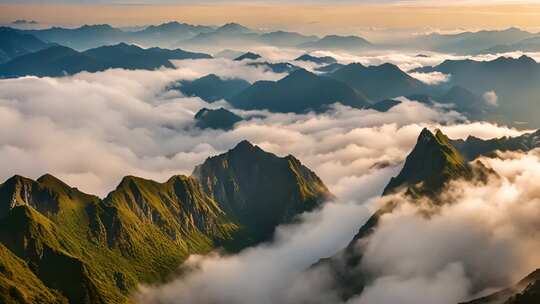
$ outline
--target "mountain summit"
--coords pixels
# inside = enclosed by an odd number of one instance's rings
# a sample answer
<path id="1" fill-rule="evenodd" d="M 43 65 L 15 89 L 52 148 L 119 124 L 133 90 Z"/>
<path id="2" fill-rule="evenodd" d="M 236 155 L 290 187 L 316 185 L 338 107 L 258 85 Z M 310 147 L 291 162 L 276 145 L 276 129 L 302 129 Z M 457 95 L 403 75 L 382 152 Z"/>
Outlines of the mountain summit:
<path id="1" fill-rule="evenodd" d="M 426 128 L 424 128 L 418 138 L 417 143 L 412 152 L 408 155 L 403 168 L 397 177 L 392 178 L 390 182 L 384 190 L 384 194 L 389 194 L 404 187 L 408 187 L 409 191 L 425 193 L 434 193 L 442 189 L 445 183 L 450 180 L 461 177 L 472 177 L 472 170 L 461 155 L 451 143 L 447 136 L 438 129 L 434 135 Z"/>
<path id="2" fill-rule="evenodd" d="M 291 221 L 296 214 L 316 208 L 324 201 L 333 197 L 318 176 L 293 156 L 279 157 L 271 153 L 266 152 L 247 141 L 242 141 L 237 146 L 225 153 L 208 159 L 201 165 L 196 167 L 193 173 L 194 177 L 201 182 L 203 189 L 214 198 L 225 212 L 229 214 L 243 226 L 247 228 L 249 234 L 258 239 L 268 240 L 272 235 L 277 224 Z"/>

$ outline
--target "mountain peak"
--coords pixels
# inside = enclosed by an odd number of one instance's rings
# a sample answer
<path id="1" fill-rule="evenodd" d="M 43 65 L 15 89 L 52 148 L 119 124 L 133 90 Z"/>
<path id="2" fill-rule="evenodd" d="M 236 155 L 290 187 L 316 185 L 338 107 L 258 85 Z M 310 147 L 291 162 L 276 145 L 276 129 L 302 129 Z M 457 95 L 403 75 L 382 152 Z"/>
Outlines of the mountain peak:
<path id="1" fill-rule="evenodd" d="M 292 157 L 280 157 L 265 151 L 244 139 L 232 149 L 225 153 L 209 158 L 202 164 L 195 168 L 193 175 L 203 186 L 204 192 L 211 193 L 215 200 L 226 213 L 233 215 L 252 235 L 256 235 L 260 239 L 267 240 L 271 238 L 275 229 L 276 225 L 290 221 L 298 213 L 311 210 L 332 196 L 318 176 Z"/>
<path id="2" fill-rule="evenodd" d="M 231 152 L 248 151 L 252 151 L 253 149 L 257 147 L 247 140 L 243 140 L 237 144 L 234 148 L 229 151 Z"/>
<path id="3" fill-rule="evenodd" d="M 434 134 L 425 127 L 421 132 L 418 138 L 417 143 L 410 154 L 407 157 L 403 168 L 397 177 L 392 178 L 390 182 L 384 190 L 384 194 L 388 194 L 403 188 L 407 188 L 409 192 L 415 193 L 434 194 L 441 190 L 445 183 L 451 179 L 462 177 L 470 177 L 472 174 L 472 170 L 465 160 L 457 150 L 450 142 L 448 138 L 441 130 L 437 130 Z"/>
<path id="4" fill-rule="evenodd" d="M 224 24 L 224 25 L 220 27 L 215 31 L 219 32 L 238 33 L 247 33 L 252 32 L 250 29 L 242 25 L 237 23 L 232 22 L 230 23 Z"/>
<path id="5" fill-rule="evenodd" d="M 248 52 L 234 59 L 234 61 L 250 60 L 254 60 L 262 58 L 260 55 L 252 52 Z"/>

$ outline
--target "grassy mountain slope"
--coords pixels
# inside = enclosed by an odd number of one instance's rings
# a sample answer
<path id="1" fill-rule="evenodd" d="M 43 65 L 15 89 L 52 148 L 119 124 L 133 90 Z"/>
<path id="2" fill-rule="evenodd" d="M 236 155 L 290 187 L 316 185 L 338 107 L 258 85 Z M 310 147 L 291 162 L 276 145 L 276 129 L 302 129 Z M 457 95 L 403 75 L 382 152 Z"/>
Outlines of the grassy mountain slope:
<path id="1" fill-rule="evenodd" d="M 230 161 L 231 166 L 209 166 L 210 160 L 201 167 L 204 173 L 215 178 L 219 186 L 229 185 L 227 179 L 232 178 L 237 188 L 224 187 L 224 193 L 209 191 L 207 182 L 203 185 L 194 177 L 174 176 L 162 183 L 132 176 L 124 177 L 116 189 L 103 199 L 81 192 L 50 175 L 45 175 L 36 180 L 15 176 L 0 184 L 0 290 L 5 290 L 0 299 L 7 303 L 129 303 L 129 295 L 139 283 L 155 283 L 166 279 L 191 254 L 203 254 L 220 247 L 232 251 L 266 240 L 277 224 L 292 220 L 300 212 L 312 209 L 331 195 L 318 177 L 293 157 L 280 158 L 250 145 L 240 144 L 248 149 L 223 160 L 224 155 L 214 158 L 218 164 Z"/>

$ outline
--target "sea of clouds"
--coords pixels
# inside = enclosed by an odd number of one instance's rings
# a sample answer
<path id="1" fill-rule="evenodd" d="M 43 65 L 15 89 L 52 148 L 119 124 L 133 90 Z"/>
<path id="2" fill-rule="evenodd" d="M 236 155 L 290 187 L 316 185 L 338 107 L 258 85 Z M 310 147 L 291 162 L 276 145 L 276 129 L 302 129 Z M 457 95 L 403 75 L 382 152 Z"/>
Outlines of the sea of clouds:
<path id="1" fill-rule="evenodd" d="M 130 71 L 114 69 L 98 73 L 84 73 L 62 78 L 25 77 L 0 81 L 0 179 L 4 180 L 15 174 L 36 178 L 48 172 L 84 191 L 104 196 L 116 186 L 124 175 L 133 175 L 163 181 L 176 174 L 190 174 L 194 167 L 208 157 L 228 150 L 244 139 L 280 156 L 292 154 L 317 173 L 338 198 L 317 211 L 302 215 L 301 223 L 279 227 L 275 242 L 247 249 L 237 255 L 225 256 L 218 253 L 207 256 L 193 256 L 184 264 L 188 274 L 161 286 L 142 286 L 134 299 L 144 303 L 325 303 L 340 302 L 332 290 L 332 279 L 323 268 L 305 272 L 306 268 L 321 258 L 333 255 L 346 245 L 378 205 L 382 190 L 392 176 L 396 175 L 423 127 L 440 128 L 451 138 L 517 136 L 524 131 L 483 122 L 469 122 L 459 113 L 401 98 L 402 103 L 385 113 L 336 105 L 327 113 L 279 114 L 262 111 L 234 111 L 239 115 L 256 118 L 238 123 L 232 131 L 195 129 L 194 114 L 203 107 L 230 107 L 223 101 L 212 104 L 168 89 L 173 82 L 193 79 L 212 73 L 227 78 L 242 78 L 252 82 L 259 80 L 277 80 L 284 76 L 221 58 L 205 60 L 175 62 L 177 68 L 152 71 Z M 521 251 L 537 247 L 530 239 L 514 237 L 532 225 L 527 218 L 536 212 L 532 181 L 540 170 L 537 154 L 519 155 L 511 154 L 499 160 L 485 160 L 501 177 L 480 188 L 462 184 L 450 190 L 455 202 L 433 218 L 425 219 L 414 213 L 414 202 L 404 202 L 403 207 L 383 219 L 380 229 L 372 236 L 363 267 L 378 276 L 361 297 L 352 299 L 350 303 L 452 303 L 511 282 L 532 269 L 536 259 L 525 261 Z M 406 69 L 434 63 L 423 57 L 391 54 L 349 59 L 366 63 L 393 62 Z M 284 55 L 267 48 L 258 52 L 276 61 L 297 56 L 292 53 Z M 516 214 L 506 214 L 510 207 L 515 208 Z M 346 59 L 331 54 L 346 64 Z"/>

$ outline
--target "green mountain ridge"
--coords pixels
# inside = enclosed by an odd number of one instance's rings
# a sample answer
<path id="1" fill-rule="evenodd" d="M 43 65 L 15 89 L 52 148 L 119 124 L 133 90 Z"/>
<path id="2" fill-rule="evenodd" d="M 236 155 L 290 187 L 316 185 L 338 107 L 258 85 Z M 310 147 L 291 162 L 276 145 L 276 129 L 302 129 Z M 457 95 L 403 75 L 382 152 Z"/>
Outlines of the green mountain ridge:
<path id="1" fill-rule="evenodd" d="M 214 168 L 206 163 L 200 166 L 202 172 L 215 177 L 219 185 L 225 185 L 228 177 L 237 177 L 238 188 L 223 188 L 223 192 L 208 191 L 208 183 L 200 183 L 197 178 L 177 175 L 162 183 L 128 175 L 103 199 L 79 191 L 51 175 L 45 175 L 36 180 L 15 176 L 0 184 L 0 291 L 8 291 L 0 295 L 1 303 L 130 303 L 129 294 L 141 283 L 147 284 L 165 281 L 190 254 L 205 254 L 220 247 L 230 252 L 270 239 L 275 226 L 291 221 L 301 212 L 315 208 L 331 195 L 318 177 L 293 157 L 281 158 L 243 141 L 231 151 L 206 161 L 225 159 L 236 165 L 236 159 L 244 159 L 241 166 Z M 260 219 L 262 214 L 257 208 L 261 202 L 265 202 L 264 212 L 273 212 L 272 221 L 253 227 L 248 219 Z M 267 173 L 274 178 L 272 185 L 246 183 L 245 174 L 253 181 L 269 182 L 265 177 Z M 242 206 L 242 212 L 233 213 L 229 206 Z M 284 184 L 275 184 L 281 178 Z M 20 278 L 13 275 L 20 272 Z"/>
<path id="2" fill-rule="evenodd" d="M 388 195 L 400 192 L 408 196 L 413 200 L 426 196 L 432 198 L 435 207 L 439 204 L 448 203 L 438 201 L 437 196 L 450 181 L 458 179 L 477 179 L 484 180 L 486 174 L 490 173 L 480 164 L 469 164 L 451 143 L 447 136 L 439 130 L 434 134 L 427 129 L 423 129 L 418 138 L 416 145 L 406 159 L 403 167 L 399 174 L 390 181 L 384 190 L 383 195 Z M 381 217 L 385 214 L 392 212 L 397 206 L 395 201 L 390 201 L 372 215 L 359 230 L 347 247 L 333 257 L 321 260 L 312 267 L 328 266 L 336 281 L 337 290 L 344 300 L 361 293 L 366 285 L 373 279 L 372 274 L 359 269 L 363 256 L 362 249 L 356 244 L 361 243 L 363 247 L 377 228 Z"/>

